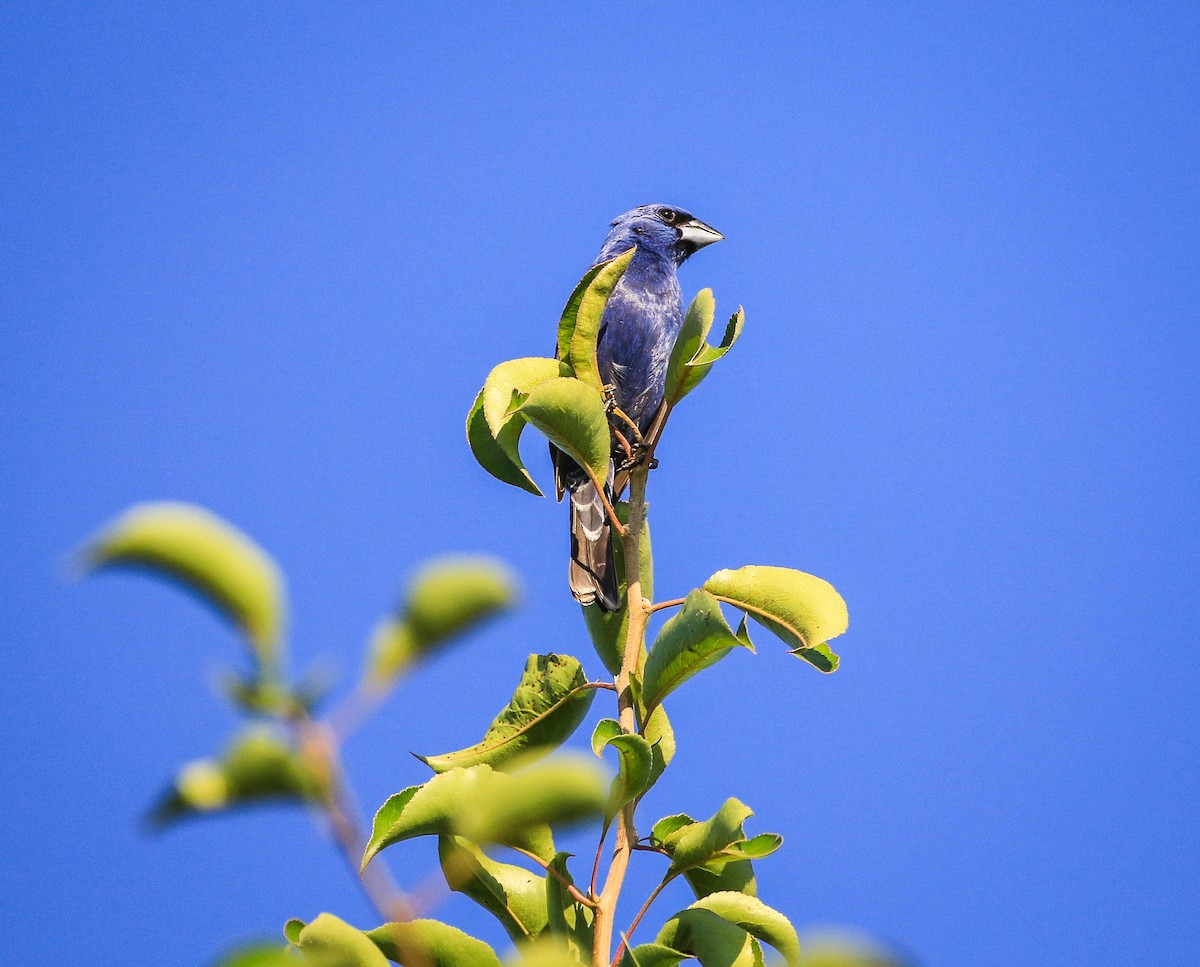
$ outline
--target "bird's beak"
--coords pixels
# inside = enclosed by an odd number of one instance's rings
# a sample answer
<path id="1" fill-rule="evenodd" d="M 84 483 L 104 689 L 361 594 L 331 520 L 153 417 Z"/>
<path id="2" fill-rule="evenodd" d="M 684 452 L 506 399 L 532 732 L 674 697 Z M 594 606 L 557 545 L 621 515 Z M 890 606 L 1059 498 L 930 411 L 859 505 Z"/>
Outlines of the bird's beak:
<path id="1" fill-rule="evenodd" d="M 680 239 L 691 251 L 695 251 L 710 244 L 720 241 L 724 238 L 722 234 L 708 225 L 697 219 L 693 218 L 679 225 Z"/>

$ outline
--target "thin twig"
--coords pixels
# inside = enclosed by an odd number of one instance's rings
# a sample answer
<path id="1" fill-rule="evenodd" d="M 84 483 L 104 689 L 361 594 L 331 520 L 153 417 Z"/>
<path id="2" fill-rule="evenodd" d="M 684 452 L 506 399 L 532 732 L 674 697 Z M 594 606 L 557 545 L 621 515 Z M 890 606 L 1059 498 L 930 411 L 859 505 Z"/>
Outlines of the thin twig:
<path id="1" fill-rule="evenodd" d="M 667 608 L 682 606 L 685 602 L 686 598 L 677 598 L 656 603 L 650 607 L 649 612 L 651 614 Z"/>
<path id="2" fill-rule="evenodd" d="M 536 854 L 522 848 L 508 844 L 504 844 L 516 852 L 535 862 L 560 883 L 576 901 L 591 909 L 596 909 L 596 902 L 587 897 L 581 892 L 559 871 Z"/>
<path id="3" fill-rule="evenodd" d="M 611 820 L 606 820 L 602 827 L 601 834 L 596 848 L 589 886 L 589 895 L 595 898 L 598 872 L 604 844 L 611 824 Z"/>

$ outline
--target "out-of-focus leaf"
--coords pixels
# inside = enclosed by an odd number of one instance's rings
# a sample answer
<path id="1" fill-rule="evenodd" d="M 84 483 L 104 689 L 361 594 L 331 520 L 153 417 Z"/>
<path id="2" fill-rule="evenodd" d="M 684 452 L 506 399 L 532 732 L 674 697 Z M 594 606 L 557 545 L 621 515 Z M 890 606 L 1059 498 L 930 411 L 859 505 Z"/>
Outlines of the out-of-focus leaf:
<path id="1" fill-rule="evenodd" d="M 492 859 L 470 841 L 459 837 L 444 836 L 439 838 L 439 858 L 447 883 L 452 890 L 465 894 L 497 918 L 513 941 L 522 941 L 535 937 L 545 929 L 548 921 L 545 878 L 518 866 L 502 863 Z"/>
<path id="2" fill-rule="evenodd" d="M 607 798 L 605 777 L 595 763 L 575 757 L 565 755 L 532 766 L 512 774 L 494 773 L 511 781 L 495 784 L 488 799 L 472 811 L 462 829 L 462 834 L 480 843 L 491 842 L 518 845 L 518 839 L 528 838 L 530 830 L 544 829 L 548 825 L 568 825 L 602 814 Z M 460 770 L 443 775 L 451 776 Z"/>
<path id="3" fill-rule="evenodd" d="M 483 411 L 483 391 L 481 390 L 468 414 L 466 428 L 468 443 L 479 464 L 488 472 L 499 480 L 524 490 L 536 496 L 544 495 L 524 466 L 519 453 L 519 439 L 526 420 L 518 416 L 509 419 L 499 433 L 494 436 L 488 426 Z"/>
<path id="4" fill-rule="evenodd" d="M 591 706 L 596 690 L 587 687 L 587 678 L 578 660 L 568 655 L 529 655 L 521 680 L 508 705 L 494 720 L 480 743 L 457 752 L 420 758 L 436 772 L 444 772 L 452 768 L 485 763 L 497 769 L 518 759 L 525 765 L 532 755 L 543 755 L 558 747 L 574 732 Z"/>
<path id="5" fill-rule="evenodd" d="M 493 771 L 488 765 L 478 765 L 437 775 L 423 785 L 410 787 L 390 797 L 379 809 L 374 818 L 371 836 L 362 859 L 363 869 L 380 850 L 397 842 L 425 835 L 463 835 L 481 842 L 501 842 L 527 850 L 548 861 L 555 853 L 551 833 L 545 822 L 534 822 L 496 832 L 496 838 L 490 839 L 478 834 L 490 814 L 491 805 L 515 782 L 514 777 Z"/>
<path id="6" fill-rule="evenodd" d="M 653 710 L 669 694 L 689 678 L 720 660 L 735 647 L 746 647 L 745 642 L 735 636 L 722 614 L 716 599 L 706 591 L 697 589 L 688 594 L 682 609 L 664 625 L 649 652 L 644 668 L 642 699 L 647 710 Z"/>
<path id="7" fill-rule="evenodd" d="M 366 934 L 331 914 L 323 913 L 296 932 L 296 944 L 306 956 L 306 961 L 318 967 L 388 967 L 388 959 Z"/>
<path id="8" fill-rule="evenodd" d="M 511 570 L 500 560 L 475 556 L 457 556 L 439 559 L 427 564 L 411 582 L 397 618 L 384 621 L 376 630 L 370 650 L 369 675 L 376 681 L 389 682 L 415 661 L 467 632 L 488 618 L 511 607 L 516 598 L 519 585 Z"/>
<path id="9" fill-rule="evenodd" d="M 268 727 L 254 727 L 234 741 L 220 759 L 194 761 L 181 770 L 173 786 L 153 812 L 149 820 L 156 825 L 164 825 L 189 815 L 211 813 L 231 808 L 269 802 L 301 802 L 316 799 L 319 795 L 319 784 L 295 750 Z"/>
<path id="10" fill-rule="evenodd" d="M 834 932 L 805 937 L 802 952 L 796 967 L 903 967 L 908 962 L 898 954 L 884 950 L 871 941 L 859 936 Z"/>
<path id="11" fill-rule="evenodd" d="M 530 357 L 506 361 L 494 367 L 487 377 L 482 392 L 482 404 L 485 421 L 494 438 L 498 435 L 513 412 L 514 397 L 524 396 L 545 381 L 560 377 L 569 377 L 572 371 L 566 362 L 547 358 Z"/>
<path id="12" fill-rule="evenodd" d="M 634 247 L 603 264 L 602 268 L 594 275 L 581 296 L 571 334 L 568 351 L 565 356 L 576 378 L 589 384 L 599 391 L 604 387 L 600 376 L 597 363 L 597 342 L 604 310 L 613 290 L 627 269 L 636 251 Z M 560 321 L 560 334 L 564 327 Z"/>
<path id="13" fill-rule="evenodd" d="M 614 556 L 618 583 L 621 590 L 622 606 L 616 612 L 605 612 L 598 604 L 582 607 L 584 619 L 597 654 L 611 674 L 616 675 L 622 666 L 629 621 L 627 585 L 625 578 L 623 541 L 614 536 Z M 643 521 L 640 539 L 639 574 L 643 597 L 653 600 L 654 591 L 652 546 L 648 521 Z M 625 524 L 628 520 L 628 503 L 623 501 L 615 507 L 618 518 Z"/>
<path id="14" fill-rule="evenodd" d="M 576 945 L 559 935 L 543 935 L 534 943 L 522 946 L 520 950 L 514 952 L 506 961 L 506 967 L 578 967 L 590 961 L 581 958 Z M 590 956 L 590 950 L 586 953 Z"/>
<path id="15" fill-rule="evenodd" d="M 367 936 L 388 959 L 404 967 L 501 967 L 501 962 L 490 946 L 456 928 L 439 921 L 424 919 L 389 923 L 365 932 Z"/>
<path id="16" fill-rule="evenodd" d="M 685 952 L 696 958 L 703 967 L 763 967 L 762 953 L 746 930 L 709 910 L 689 908 L 678 913 L 665 923 L 655 939 L 654 944 Z"/>
<path id="17" fill-rule="evenodd" d="M 287 946 L 281 946 L 276 942 L 263 942 L 261 943 L 241 944 L 235 949 L 224 954 L 213 963 L 213 967 L 300 967 L 302 961 L 298 960 L 295 950 Z"/>
<path id="18" fill-rule="evenodd" d="M 757 884 L 752 863 L 748 860 L 735 860 L 733 861 L 716 861 L 694 867 L 685 872 L 684 876 L 698 898 L 702 898 L 711 894 L 721 892 L 735 892 L 753 896 L 757 896 Z"/>
<path id="19" fill-rule="evenodd" d="M 663 820 L 655 826 L 655 834 L 661 839 L 662 845 L 672 857 L 670 872 L 681 872 L 709 861 L 731 844 L 745 840 L 742 823 L 754 812 L 748 807 L 735 798 L 729 798 L 711 819 L 701 823 L 683 824 L 668 832 Z"/>
<path id="20" fill-rule="evenodd" d="M 592 911 L 573 898 L 558 877 L 574 886 L 574 879 L 566 866 L 571 854 L 563 852 L 556 855 L 549 865 L 559 876 L 548 876 L 546 882 L 546 893 L 549 922 L 547 932 L 543 935 L 549 943 L 543 946 L 543 950 L 553 950 L 556 945 L 565 946 L 566 952 L 585 964 L 590 962 L 594 927 Z"/>
<path id="21" fill-rule="evenodd" d="M 253 654 L 267 676 L 276 673 L 279 664 L 284 610 L 282 579 L 274 561 L 243 533 L 205 509 L 185 503 L 164 502 L 137 504 L 93 538 L 84 554 L 83 564 L 88 571 L 119 566 L 146 568 L 180 582 L 231 619 L 247 638 Z"/>
<path id="22" fill-rule="evenodd" d="M 610 433 L 604 401 L 600 390 L 578 379 L 570 378 L 554 378 L 537 384 L 519 403 L 517 412 L 546 435 L 552 444 L 589 470 L 600 485 L 606 480 L 610 459 Z"/>
<path id="23" fill-rule="evenodd" d="M 726 921 L 737 925 L 754 937 L 774 947 L 784 958 L 789 967 L 796 967 L 800 959 L 800 944 L 795 930 L 786 917 L 754 897 L 740 893 L 728 892 L 712 894 L 696 901 L 687 909 L 711 911 Z"/>
<path id="24" fill-rule="evenodd" d="M 734 570 L 720 570 L 706 581 L 703 588 L 717 598 L 743 610 L 753 619 L 783 640 L 795 654 L 825 673 L 837 669 L 838 658 L 824 643 L 842 633 L 849 627 L 846 603 L 828 582 L 807 573 L 787 568 L 751 565 Z"/>

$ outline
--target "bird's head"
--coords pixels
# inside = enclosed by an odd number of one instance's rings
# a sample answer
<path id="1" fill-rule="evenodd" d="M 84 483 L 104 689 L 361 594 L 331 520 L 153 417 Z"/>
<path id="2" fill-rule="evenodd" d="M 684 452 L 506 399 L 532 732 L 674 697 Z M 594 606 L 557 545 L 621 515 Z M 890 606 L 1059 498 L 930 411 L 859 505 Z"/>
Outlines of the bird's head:
<path id="1" fill-rule="evenodd" d="M 698 249 L 723 239 L 723 235 L 683 209 L 666 205 L 645 205 L 625 213 L 614 220 L 600 256 L 601 260 L 610 258 L 635 245 L 640 249 L 669 260 L 679 265 Z"/>

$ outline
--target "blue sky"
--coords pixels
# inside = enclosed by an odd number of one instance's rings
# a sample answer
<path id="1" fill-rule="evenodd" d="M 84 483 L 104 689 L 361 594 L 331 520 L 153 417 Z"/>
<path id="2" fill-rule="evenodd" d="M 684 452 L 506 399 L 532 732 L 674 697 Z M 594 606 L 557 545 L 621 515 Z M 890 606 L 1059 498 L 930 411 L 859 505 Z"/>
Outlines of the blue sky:
<path id="1" fill-rule="evenodd" d="M 461 427 L 473 394 L 496 361 L 549 352 L 560 307 L 619 211 L 657 200 L 686 207 L 728 236 L 683 268 L 684 291 L 713 286 L 721 312 L 747 307 L 745 337 L 674 419 L 651 490 L 660 594 L 680 595 L 720 567 L 772 562 L 829 578 L 851 607 L 840 672 L 823 678 L 768 639 L 685 686 L 671 705 L 682 751 L 645 812 L 709 814 L 730 794 L 757 810 L 750 829 L 783 832 L 787 845 L 759 869 L 761 895 L 805 926 L 850 925 L 902 945 L 927 966 L 1198 962 L 1196 555 L 1200 15 L 1192 4 L 685 4 L 561 5 L 8 5 L 0 16 L 3 365 L 0 369 L 0 542 L 4 627 L 0 902 L 12 923 L 11 962 L 203 964 L 227 942 L 329 909 L 364 927 L 372 917 L 337 858 L 296 812 L 245 814 L 146 837 L 139 816 L 180 762 L 213 753 L 235 726 L 208 683 L 237 647 L 224 625 L 178 591 L 129 574 L 73 583 L 64 574 L 69 550 L 127 504 L 156 497 L 199 501 L 245 529 L 274 554 L 288 575 L 295 663 L 334 668 L 351 684 L 366 634 L 422 560 L 449 550 L 504 556 L 523 577 L 523 607 L 420 672 L 346 752 L 367 808 L 425 774 L 409 754 L 468 746 L 510 694 L 528 652 L 570 651 L 600 672 L 565 586 L 566 511 L 496 483 L 473 463 Z M 419 884 L 435 863 L 429 842 L 395 849 L 401 879 Z M 500 931 L 455 900 L 438 913 L 494 942 Z M 658 878 L 650 863 L 631 880 L 634 903 Z M 531 445 L 530 468 L 546 481 L 549 462 Z"/>

